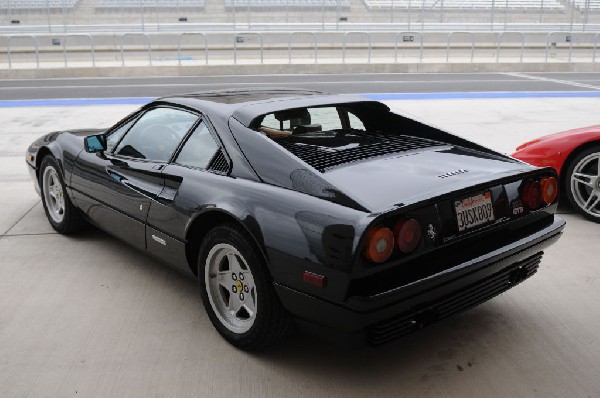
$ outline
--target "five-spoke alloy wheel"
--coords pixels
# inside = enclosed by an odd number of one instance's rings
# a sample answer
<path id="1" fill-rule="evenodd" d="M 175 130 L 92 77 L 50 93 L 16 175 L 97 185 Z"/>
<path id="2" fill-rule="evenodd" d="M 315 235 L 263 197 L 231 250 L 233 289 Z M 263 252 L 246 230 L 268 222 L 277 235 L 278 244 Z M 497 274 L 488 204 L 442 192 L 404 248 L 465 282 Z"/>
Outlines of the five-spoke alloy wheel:
<path id="1" fill-rule="evenodd" d="M 198 262 L 198 280 L 204 305 L 211 321 L 219 333 L 232 344 L 244 350 L 255 350 L 271 345 L 286 335 L 291 326 L 291 317 L 280 301 L 275 291 L 264 257 L 248 233 L 234 223 L 225 223 L 215 227 L 206 234 L 199 249 Z"/>
<path id="2" fill-rule="evenodd" d="M 566 192 L 571 205 L 586 217 L 596 222 L 600 222 L 600 146 L 594 146 L 583 151 L 576 156 L 570 163 L 567 170 Z"/>
<path id="3" fill-rule="evenodd" d="M 204 276 L 209 300 L 215 314 L 224 326 L 234 333 L 245 333 L 251 328 L 254 322 L 257 309 L 257 292 L 252 273 L 249 268 L 246 261 L 236 248 L 228 244 L 218 244 L 212 247 L 207 257 Z"/>
<path id="4" fill-rule="evenodd" d="M 71 202 L 66 190 L 59 165 L 55 158 L 50 155 L 46 155 L 42 160 L 39 173 L 39 179 L 42 201 L 48 220 L 53 228 L 59 233 L 68 234 L 78 231 L 84 223 L 83 218 L 79 210 Z"/>
<path id="5" fill-rule="evenodd" d="M 49 215 L 57 224 L 63 221 L 65 214 L 65 203 L 64 192 L 56 170 L 52 165 L 48 165 L 43 171 L 42 180 L 42 190 Z"/>

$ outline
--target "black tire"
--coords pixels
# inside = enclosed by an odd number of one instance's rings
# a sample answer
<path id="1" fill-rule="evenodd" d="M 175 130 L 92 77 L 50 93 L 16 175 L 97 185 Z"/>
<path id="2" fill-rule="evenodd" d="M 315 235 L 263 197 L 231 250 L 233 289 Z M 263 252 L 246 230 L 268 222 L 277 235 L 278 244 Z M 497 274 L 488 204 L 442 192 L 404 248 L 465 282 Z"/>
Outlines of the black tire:
<path id="1" fill-rule="evenodd" d="M 273 287 L 272 280 L 262 255 L 257 250 L 246 233 L 234 224 L 228 223 L 217 226 L 208 232 L 201 245 L 198 258 L 198 279 L 203 303 L 211 322 L 224 339 L 238 348 L 249 351 L 256 350 L 272 345 L 283 338 L 290 330 L 292 323 L 291 316 L 281 303 Z M 234 332 L 227 327 L 225 321 L 219 318 L 209 298 L 209 288 L 207 288 L 205 271 L 209 266 L 207 262 L 208 255 L 216 248 L 224 245 L 230 245 L 238 251 L 250 272 L 253 279 L 257 302 L 255 315 L 252 325 L 247 331 L 238 333 Z"/>
<path id="2" fill-rule="evenodd" d="M 586 187 L 582 184 L 575 184 L 573 181 L 573 174 L 582 162 L 586 163 L 586 159 L 592 155 L 596 155 L 600 156 L 600 144 L 586 149 L 577 154 L 570 162 L 567 167 L 565 177 L 565 192 L 569 201 L 574 209 L 590 220 L 600 223 L 600 203 L 590 209 L 586 209 L 582 203 L 584 199 L 594 195 L 592 199 L 592 205 L 596 200 L 596 198 L 600 198 L 600 175 L 595 179 L 591 179 L 591 183 L 594 187 Z M 596 167 L 600 168 L 600 164 L 592 162 L 589 166 L 590 168 L 590 174 L 598 174 L 598 170 L 592 170 Z M 600 160 L 595 161 L 600 163 Z"/>
<path id="3" fill-rule="evenodd" d="M 52 227 L 58 232 L 62 234 L 72 234 L 79 231 L 85 225 L 85 221 L 79 209 L 73 205 L 67 193 L 60 166 L 53 156 L 48 155 L 43 158 L 40 166 L 38 179 L 43 206 L 48 220 Z M 61 219 L 56 219 L 51 215 L 47 201 L 46 189 L 44 185 L 44 176 L 50 169 L 54 170 L 62 191 L 61 195 L 64 201 L 64 207 Z"/>

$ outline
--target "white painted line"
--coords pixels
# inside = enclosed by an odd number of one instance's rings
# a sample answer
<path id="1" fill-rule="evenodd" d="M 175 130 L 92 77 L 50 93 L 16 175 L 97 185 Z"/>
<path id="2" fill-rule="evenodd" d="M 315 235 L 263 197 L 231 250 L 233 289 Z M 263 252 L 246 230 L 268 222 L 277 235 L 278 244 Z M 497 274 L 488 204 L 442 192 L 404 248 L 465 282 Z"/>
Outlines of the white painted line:
<path id="1" fill-rule="evenodd" d="M 587 84 L 564 80 L 555 79 L 537 76 L 528 75 L 523 73 L 503 73 L 506 75 L 526 79 L 543 82 L 549 82 L 577 87 L 590 89 L 595 90 L 600 90 L 600 86 L 596 86 Z"/>

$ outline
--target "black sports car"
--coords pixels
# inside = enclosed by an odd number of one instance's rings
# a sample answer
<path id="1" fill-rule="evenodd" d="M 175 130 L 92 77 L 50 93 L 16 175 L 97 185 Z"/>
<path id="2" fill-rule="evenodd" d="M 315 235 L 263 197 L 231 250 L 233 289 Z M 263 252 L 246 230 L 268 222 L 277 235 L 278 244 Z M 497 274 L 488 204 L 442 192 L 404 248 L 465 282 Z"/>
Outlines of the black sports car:
<path id="1" fill-rule="evenodd" d="M 342 96 L 302 90 L 240 90 L 179 95 L 155 100 L 108 129 L 53 132 L 35 141 L 27 151 L 27 162 L 51 226 L 61 234 L 75 233 L 86 220 L 198 280 L 205 308 L 216 329 L 228 342 L 247 350 L 266 346 L 285 335 L 294 321 L 304 329 L 341 341 L 368 341 L 375 346 L 483 302 L 512 287 L 536 272 L 545 247 L 558 240 L 566 223 L 554 215 L 558 188 L 553 168 L 537 168 L 393 112 L 385 104 L 356 96 Z"/>

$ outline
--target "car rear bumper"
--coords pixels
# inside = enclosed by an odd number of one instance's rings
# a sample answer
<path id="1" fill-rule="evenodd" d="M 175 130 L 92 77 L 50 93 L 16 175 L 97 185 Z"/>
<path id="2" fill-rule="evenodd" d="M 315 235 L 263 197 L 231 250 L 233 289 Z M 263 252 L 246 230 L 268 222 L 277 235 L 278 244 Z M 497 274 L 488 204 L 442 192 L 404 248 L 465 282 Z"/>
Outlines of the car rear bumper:
<path id="1" fill-rule="evenodd" d="M 312 333 L 319 334 L 339 342 L 345 340 L 350 343 L 367 340 L 371 345 L 378 345 L 424 327 L 431 323 L 462 311 L 484 302 L 513 287 L 535 273 L 541 260 L 543 249 L 554 243 L 561 236 L 565 223 L 562 219 L 554 216 L 554 221 L 546 227 L 532 234 L 476 258 L 457 265 L 452 268 L 460 271 L 454 273 L 452 279 L 446 275 L 438 275 L 378 295 L 367 297 L 350 297 L 342 304 L 331 303 L 275 283 L 276 289 L 284 305 L 297 319 L 300 326 Z"/>

